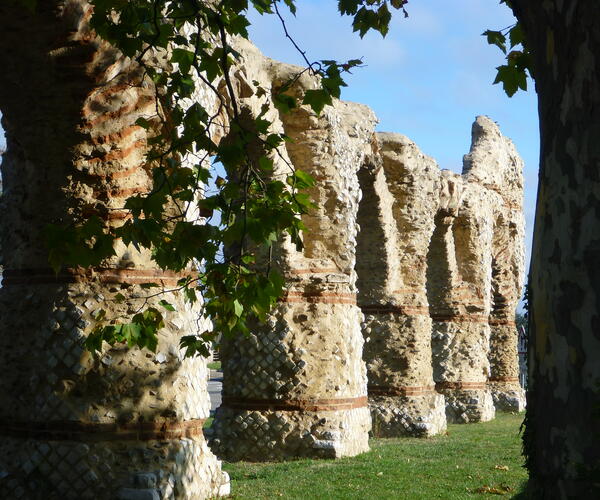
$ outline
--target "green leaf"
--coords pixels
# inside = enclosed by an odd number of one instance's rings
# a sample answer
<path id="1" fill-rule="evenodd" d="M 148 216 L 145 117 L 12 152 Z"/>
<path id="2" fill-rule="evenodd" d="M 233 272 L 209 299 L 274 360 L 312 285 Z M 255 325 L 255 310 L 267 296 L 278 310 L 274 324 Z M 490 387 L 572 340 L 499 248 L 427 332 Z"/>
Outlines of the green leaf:
<path id="1" fill-rule="evenodd" d="M 295 16 L 296 12 L 296 7 L 294 3 L 294 0 L 284 0 L 285 3 L 288 7 L 291 13 Z"/>
<path id="2" fill-rule="evenodd" d="M 169 311 L 175 311 L 175 309 L 173 305 L 167 301 L 163 299 L 159 301 L 159 305 L 160 305 L 164 308 Z"/>
<path id="3" fill-rule="evenodd" d="M 308 89 L 304 95 L 303 104 L 309 105 L 316 114 L 319 115 L 326 105 L 332 105 L 332 100 L 331 95 L 324 89 Z"/>
<path id="4" fill-rule="evenodd" d="M 240 302 L 236 299 L 234 299 L 233 303 L 234 309 L 234 313 L 238 318 L 241 317 L 244 310 L 244 308 Z"/>
<path id="5" fill-rule="evenodd" d="M 266 171 L 268 172 L 273 170 L 273 160 L 267 157 L 263 156 L 261 156 L 258 161 L 260 166 L 261 170 Z"/>
<path id="6" fill-rule="evenodd" d="M 282 113 L 288 113 L 297 107 L 296 100 L 295 98 L 286 94 L 279 93 L 273 95 L 273 103 L 277 110 Z"/>
<path id="7" fill-rule="evenodd" d="M 114 301 L 119 304 L 124 302 L 126 300 L 125 296 L 121 293 L 117 293 L 114 297 Z"/>
<path id="8" fill-rule="evenodd" d="M 495 84 L 502 83 L 505 92 L 510 98 L 514 95 L 523 82 L 523 77 L 525 80 L 525 88 L 526 86 L 526 76 L 523 72 L 519 72 L 514 66 L 502 65 L 497 68 L 497 75 L 493 83 Z"/>
<path id="9" fill-rule="evenodd" d="M 524 35 L 520 23 L 514 25 L 509 32 L 509 36 L 511 48 L 523 43 L 524 39 Z"/>
<path id="10" fill-rule="evenodd" d="M 293 175 L 297 182 L 296 186 L 301 189 L 309 188 L 314 187 L 316 182 L 314 178 L 309 174 L 301 170 L 295 170 Z"/>
<path id="11" fill-rule="evenodd" d="M 497 46 L 502 52 L 506 54 L 506 38 L 504 34 L 500 31 L 487 30 L 481 35 L 487 37 L 488 44 Z"/>
<path id="12" fill-rule="evenodd" d="M 185 74 L 189 73 L 191 67 L 194 62 L 195 56 L 194 52 L 184 49 L 180 48 L 176 48 L 172 50 L 171 58 L 171 62 L 179 65 L 179 68 L 182 73 Z"/>

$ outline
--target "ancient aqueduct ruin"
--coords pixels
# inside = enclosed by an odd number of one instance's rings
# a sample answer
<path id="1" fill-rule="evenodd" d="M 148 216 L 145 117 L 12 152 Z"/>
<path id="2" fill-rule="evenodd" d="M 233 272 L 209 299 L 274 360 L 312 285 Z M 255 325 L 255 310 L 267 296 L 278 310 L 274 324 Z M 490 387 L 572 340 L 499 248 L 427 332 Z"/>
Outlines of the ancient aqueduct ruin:
<path id="1" fill-rule="evenodd" d="M 221 353 L 224 371 L 223 404 L 216 412 L 210 449 L 201 430 L 209 410 L 205 359 L 184 359 L 177 345 L 181 334 L 195 330 L 195 312 L 187 309 L 177 291 L 168 300 L 177 305 L 161 335 L 157 354 L 115 346 L 96 359 L 81 346 L 93 323 L 92 315 L 115 288 L 127 297 L 123 303 L 110 306 L 115 317 L 136 306 L 145 293 L 140 284 L 158 281 L 169 287 L 178 277 L 158 270 L 148 256 L 123 246 L 105 268 L 51 273 L 41 230 L 48 222 L 67 221 L 75 215 L 96 213 L 113 226 L 123 222 L 121 207 L 126 196 L 149 189 L 150 176 L 143 167 L 147 132 L 133 124 L 155 105 L 151 88 L 127 84 L 140 78 L 110 48 L 89 39 L 82 2 L 71 2 L 76 7 L 63 13 L 61 29 L 42 31 L 39 18 L 30 20 L 31 39 L 45 48 L 65 29 L 88 53 L 66 52 L 49 65 L 42 50 L 20 44 L 5 31 L 10 50 L 0 50 L 2 67 L 15 79 L 0 84 L 0 105 L 9 148 L 2 161 L 1 241 L 4 282 L 0 292 L 0 431 L 0 497 L 16 499 L 109 499 L 197 499 L 226 494 L 230 483 L 216 456 L 230 460 L 278 460 L 303 456 L 332 458 L 355 455 L 368 450 L 369 431 L 378 436 L 432 436 L 445 430 L 447 422 L 475 422 L 493 419 L 496 409 L 521 411 L 525 398 L 518 382 L 517 335 L 513 318 L 523 278 L 522 160 L 491 119 L 479 116 L 473 125 L 471 150 L 465 157 L 462 175 L 443 170 L 404 135 L 375 132 L 376 116 L 364 105 L 338 101 L 318 117 L 305 108 L 281 115 L 272 105 L 266 117 L 294 140 L 281 152 L 285 159 L 319 180 L 310 193 L 318 208 L 303 220 L 309 228 L 302 253 L 284 239 L 274 251 L 276 264 L 287 279 L 288 290 L 266 323 L 257 325 L 251 337 L 224 341 Z M 243 60 L 234 75 L 240 104 L 246 113 L 257 114 L 268 97 L 255 92 L 254 80 L 266 89 L 277 88 L 299 69 L 265 58 L 254 47 L 243 44 Z M 305 74 L 293 90 L 299 94 L 315 83 Z M 275 176 L 285 170 L 284 160 L 276 164 Z M 210 92 L 196 97 L 209 105 Z M 31 59 L 29 67 L 18 63 L 23 56 Z M 47 92 L 39 99 L 40 81 Z"/>

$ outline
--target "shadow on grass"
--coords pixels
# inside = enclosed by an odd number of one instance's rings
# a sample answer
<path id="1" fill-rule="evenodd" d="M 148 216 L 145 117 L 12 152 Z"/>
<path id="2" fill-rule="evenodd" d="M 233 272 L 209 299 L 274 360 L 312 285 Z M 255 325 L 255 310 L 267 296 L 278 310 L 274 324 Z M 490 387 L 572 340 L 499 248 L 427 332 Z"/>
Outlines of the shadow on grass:
<path id="1" fill-rule="evenodd" d="M 522 483 L 520 490 L 517 494 L 512 497 L 512 500 L 530 500 L 534 499 L 530 492 L 529 487 L 529 483 L 530 482 L 526 481 Z"/>

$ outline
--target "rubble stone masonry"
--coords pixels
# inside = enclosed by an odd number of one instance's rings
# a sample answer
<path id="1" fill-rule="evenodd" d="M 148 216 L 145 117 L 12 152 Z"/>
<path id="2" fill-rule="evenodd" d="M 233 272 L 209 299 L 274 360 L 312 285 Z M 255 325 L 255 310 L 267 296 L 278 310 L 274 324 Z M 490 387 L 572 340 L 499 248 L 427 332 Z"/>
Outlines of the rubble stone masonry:
<path id="1" fill-rule="evenodd" d="M 151 281 L 171 289 L 180 276 L 158 270 L 147 254 L 118 243 L 115 256 L 99 268 L 63 269 L 57 274 L 49 268 L 45 232 L 47 224 L 67 224 L 95 214 L 104 225 L 121 225 L 128 215 L 120 209 L 128 195 L 147 192 L 152 182 L 145 163 L 146 131 L 135 125 L 136 118 L 155 114 L 154 90 L 140 81 L 136 66 L 96 39 L 87 27 L 91 7 L 82 0 L 40 2 L 34 16 L 17 3 L 3 2 L 0 9 L 1 48 L 0 105 L 9 148 L 2 161 L 3 188 L 0 233 L 4 278 L 0 301 L 0 497 L 14 499 L 202 499 L 228 493 L 229 481 L 203 437 L 202 427 L 209 410 L 204 359 L 185 359 L 178 345 L 180 336 L 197 331 L 196 316 L 175 292 L 143 301 L 148 292 L 140 286 Z M 104 345 L 100 356 L 94 357 L 83 345 L 98 312 L 104 308 L 107 320 L 126 318 L 144 305 L 156 305 L 162 297 L 173 304 L 177 312 L 165 312 L 166 327 L 160 331 L 157 352 Z M 117 291 L 124 299 L 113 300 Z"/>
<path id="2" fill-rule="evenodd" d="M 363 327 L 366 342 L 364 356 L 367 363 L 369 401 L 373 422 L 373 434 L 379 436 L 431 436 L 446 430 L 444 398 L 435 391 L 431 359 L 431 325 L 426 290 L 427 251 L 434 226 L 434 206 L 438 203 L 440 171 L 434 161 L 420 152 L 414 143 L 400 134 L 378 133 L 378 155 L 370 158 L 360 171 L 359 177 L 363 193 L 359 213 L 360 231 L 359 235 L 356 267 L 359 278 L 359 303 L 365 316 Z"/>
<path id="3" fill-rule="evenodd" d="M 443 170 L 404 135 L 374 132 L 377 117 L 366 106 L 336 100 L 317 117 L 306 105 L 281 114 L 272 103 L 271 93 L 294 79 L 290 92 L 299 97 L 317 82 L 300 68 L 268 59 L 246 41 L 233 41 L 243 60 L 231 73 L 241 117 L 261 115 L 291 139 L 273 157 L 273 176 L 284 181 L 296 167 L 310 174 L 318 181 L 308 192 L 316 207 L 304 217 L 303 249 L 282 237 L 262 259 L 285 277 L 286 291 L 264 324 L 254 324 L 248 337 L 222 340 L 223 402 L 216 412 L 211 437 L 211 448 L 226 460 L 279 460 L 300 457 L 342 457 L 367 452 L 369 431 L 379 436 L 431 436 L 443 432 L 448 422 L 486 421 L 494 417 L 495 408 L 520 412 L 525 403 L 518 381 L 517 335 L 513 318 L 523 279 L 522 163 L 512 144 L 489 118 L 479 116 L 473 126 L 471 151 L 465 157 L 462 175 Z M 87 27 L 91 7 L 83 0 L 40 1 L 35 17 L 5 1 L 0 7 L 0 106 L 9 149 L 3 158 L 0 239 L 4 280 L 0 293 L 0 497 L 19 499 L 151 498 L 198 499 L 227 494 L 230 482 L 203 437 L 202 426 L 208 415 L 205 360 L 183 358 L 178 339 L 203 327 L 177 292 L 147 299 L 143 284 L 156 281 L 168 289 L 182 276 L 158 270 L 148 254 L 117 243 L 116 256 L 97 268 L 62 269 L 57 275 L 49 267 L 44 232 L 47 224 L 67 224 L 96 215 L 105 226 L 119 226 L 130 216 L 122 208 L 125 198 L 151 189 L 151 174 L 145 159 L 147 132 L 134 123 L 155 113 L 154 89 L 142 83 L 136 66 L 96 39 Z M 83 345 L 101 308 L 110 320 L 128 317 L 144 303 L 152 306 L 165 297 L 177 310 L 164 312 L 166 326 L 160 333 L 157 353 L 104 345 L 100 356 L 92 356 Z M 226 118 L 219 132 L 227 141 Z M 125 299 L 111 300 L 118 291 Z"/>
<path id="4" fill-rule="evenodd" d="M 362 359 L 363 340 L 360 328 L 362 315 L 356 303 L 356 278 L 354 269 L 359 191 L 357 172 L 371 146 L 375 117 L 367 107 L 356 104 L 337 101 L 318 117 L 304 106 L 290 113 L 280 114 L 271 106 L 267 119 L 292 139 L 275 160 L 275 175 L 285 179 L 295 167 L 312 175 L 318 183 L 308 192 L 317 207 L 302 219 L 307 229 L 304 234 L 304 248 L 300 251 L 286 239 L 274 244 L 272 265 L 282 273 L 287 283 L 287 290 L 266 323 L 255 325 L 249 338 L 225 340 L 221 352 L 223 367 L 223 403 L 215 415 L 212 445 L 219 455 L 231 460 L 276 460 L 306 456 L 331 458 L 354 455 L 368 450 L 368 434 L 371 424 L 367 403 L 365 364 Z M 244 70 L 237 75 L 239 89 L 245 89 L 241 107 L 256 116 L 268 98 L 253 90 L 253 81 L 259 81 L 267 91 L 281 86 L 298 73 L 301 69 L 267 59 L 250 46 L 244 45 Z M 316 83 L 306 76 L 300 79 L 292 91 L 299 93 Z"/>
<path id="5" fill-rule="evenodd" d="M 465 156 L 462 175 L 440 170 L 435 161 L 423 154 L 413 142 L 400 134 L 378 133 L 373 155 L 368 156 L 358 175 L 363 195 L 359 211 L 360 232 L 357 249 L 357 267 L 360 305 L 365 316 L 363 327 L 369 383 L 369 398 L 375 434 L 384 436 L 409 435 L 432 435 L 445 429 L 445 420 L 438 410 L 445 405 L 447 419 L 451 422 L 485 421 L 494 418 L 495 408 L 519 412 L 524 406 L 523 392 L 518 383 L 517 333 L 513 321 L 523 279 L 522 162 L 510 141 L 502 136 L 496 124 L 486 117 L 478 117 L 473 126 L 471 152 Z"/>

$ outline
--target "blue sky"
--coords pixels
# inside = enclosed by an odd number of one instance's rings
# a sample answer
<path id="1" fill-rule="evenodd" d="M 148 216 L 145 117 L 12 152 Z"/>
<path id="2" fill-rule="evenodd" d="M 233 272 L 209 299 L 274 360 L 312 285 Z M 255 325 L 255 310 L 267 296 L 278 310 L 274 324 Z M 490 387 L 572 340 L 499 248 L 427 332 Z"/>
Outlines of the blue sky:
<path id="1" fill-rule="evenodd" d="M 362 41 L 352 30 L 350 17 L 343 18 L 337 13 L 335 0 L 297 0 L 298 10 L 295 18 L 283 7 L 289 31 L 311 60 L 328 59 L 344 60 L 363 57 L 366 67 L 358 69 L 347 80 L 349 87 L 344 90 L 341 98 L 370 105 L 380 119 L 378 130 L 403 133 L 416 142 L 425 153 L 435 158 L 441 167 L 461 172 L 463 154 L 468 152 L 470 144 L 470 127 L 476 115 L 485 114 L 498 122 L 503 133 L 512 139 L 525 162 L 525 206 L 527 230 L 528 262 L 533 223 L 538 167 L 539 139 L 536 96 L 532 89 L 526 93 L 520 92 L 510 99 L 504 94 L 500 86 L 491 84 L 495 76 L 495 67 L 502 64 L 502 55 L 499 50 L 488 45 L 480 34 L 487 29 L 500 29 L 515 23 L 510 10 L 495 0 L 413 0 L 407 6 L 409 19 L 396 12 L 386 39 L 375 33 L 368 33 Z M 280 23 L 275 16 L 261 16 L 251 12 L 251 39 L 268 56 L 286 62 L 302 64 L 301 57 L 284 37 Z M 0 148 L 5 144 L 0 132 Z"/>
<path id="2" fill-rule="evenodd" d="M 462 156 L 469 151 L 471 125 L 477 115 L 488 115 L 499 124 L 503 134 L 511 138 L 525 162 L 525 201 L 528 265 L 536 195 L 539 148 L 539 135 L 536 96 L 532 88 L 509 99 L 499 85 L 492 85 L 496 72 L 495 67 L 503 63 L 502 53 L 495 47 L 489 46 L 481 33 L 488 29 L 500 29 L 511 25 L 515 22 L 510 9 L 494 0 L 414 0 L 407 4 L 408 18 L 396 12 L 385 40 L 378 33 L 369 33 L 362 39 L 352 31 L 350 18 L 338 15 L 335 0 L 297 0 L 298 11 L 296 17 L 281 9 L 289 32 L 311 60 L 329 59 L 344 60 L 363 57 L 366 66 L 355 70 L 347 79 L 348 87 L 343 90 L 342 99 L 365 103 L 374 110 L 380 121 L 377 130 L 403 133 L 414 140 L 425 153 L 435 158 L 441 167 L 460 172 L 462 168 Z M 284 37 L 281 25 L 276 17 L 251 14 L 251 40 L 269 57 L 291 63 L 302 64 L 302 58 Z"/>

